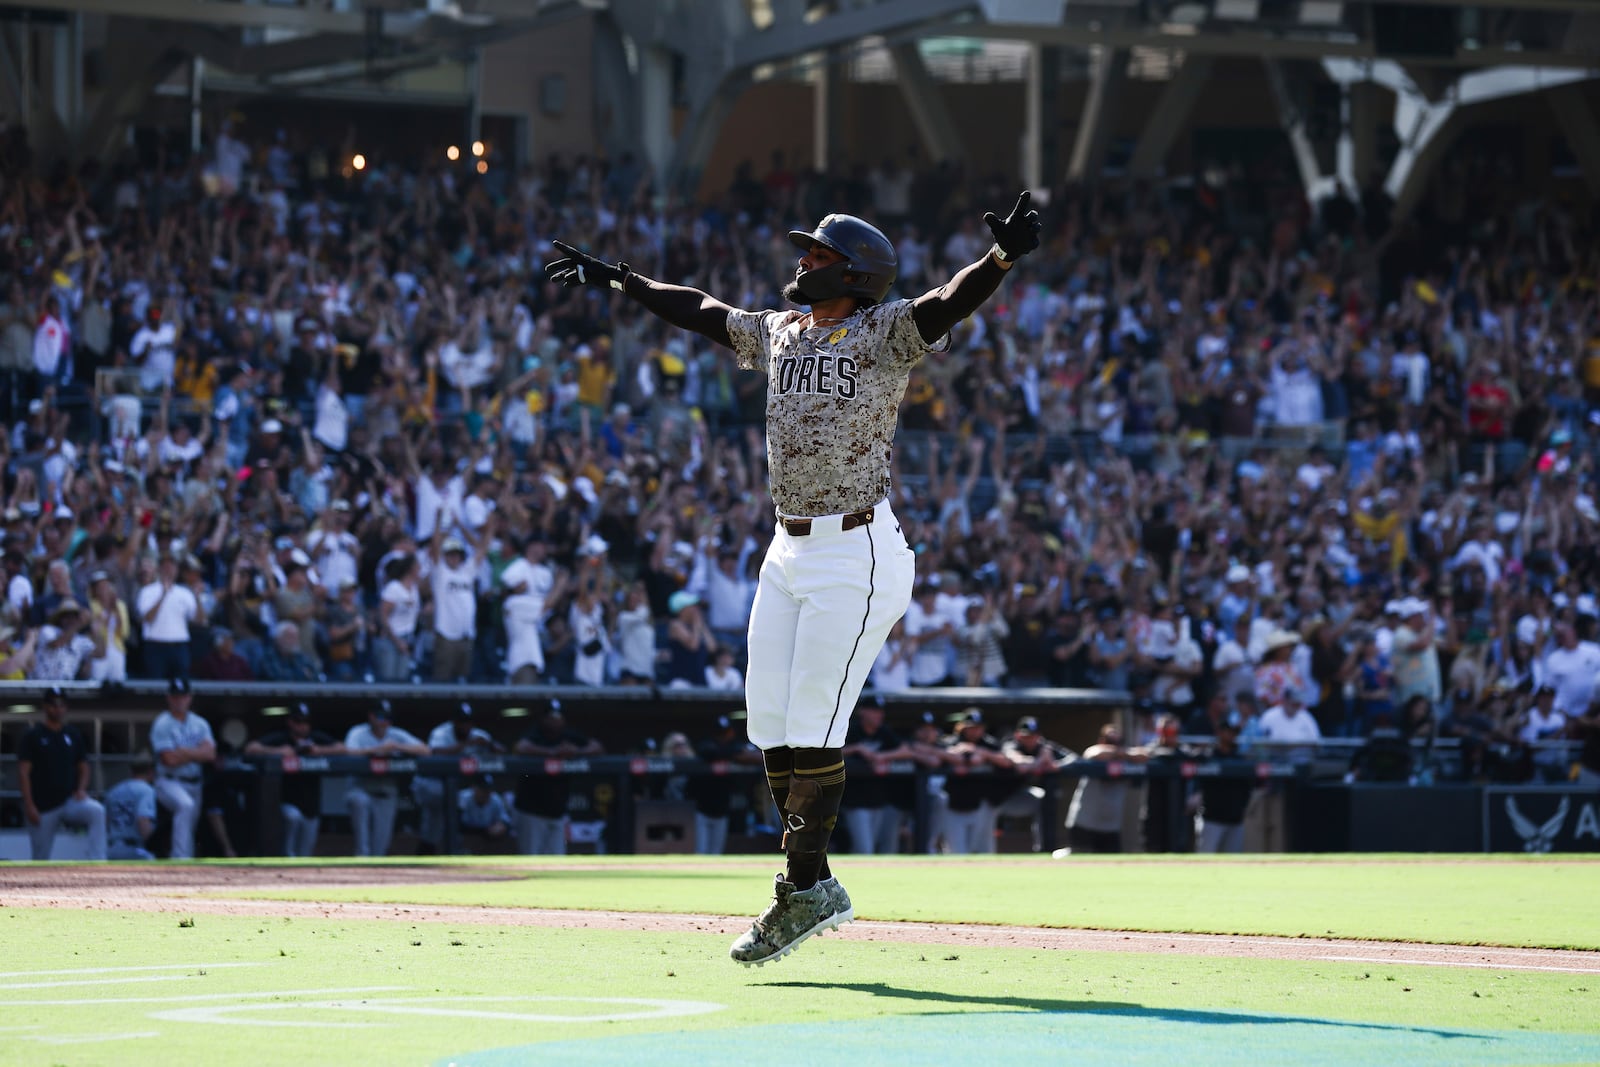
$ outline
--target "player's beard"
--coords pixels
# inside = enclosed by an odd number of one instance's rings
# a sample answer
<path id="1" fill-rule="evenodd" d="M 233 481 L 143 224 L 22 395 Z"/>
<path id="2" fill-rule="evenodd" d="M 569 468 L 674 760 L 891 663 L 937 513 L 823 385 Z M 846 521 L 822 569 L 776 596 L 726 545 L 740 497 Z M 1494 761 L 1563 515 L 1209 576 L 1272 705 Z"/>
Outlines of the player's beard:
<path id="1" fill-rule="evenodd" d="M 847 263 L 839 262 L 817 270 L 797 272 L 796 277 L 782 288 L 782 296 L 789 302 L 808 307 L 824 302 L 851 295 L 847 292 L 844 279 Z"/>

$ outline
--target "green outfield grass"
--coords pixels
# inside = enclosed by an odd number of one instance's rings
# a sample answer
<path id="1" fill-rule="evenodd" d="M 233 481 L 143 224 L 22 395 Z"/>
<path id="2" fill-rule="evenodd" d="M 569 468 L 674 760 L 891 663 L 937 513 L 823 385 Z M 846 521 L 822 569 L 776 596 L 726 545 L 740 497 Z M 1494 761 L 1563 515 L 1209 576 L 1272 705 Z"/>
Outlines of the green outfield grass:
<path id="1" fill-rule="evenodd" d="M 1600 911 L 1594 907 L 1600 860 L 1445 857 L 1283 858 L 1137 857 L 1057 860 L 1020 856 L 1000 864 L 960 857 L 838 858 L 838 872 L 846 879 L 861 918 L 1155 931 L 1313 936 L 1535 947 L 1600 949 Z M 742 915 L 758 907 L 780 859 L 647 857 L 568 857 L 566 862 L 596 869 L 563 869 L 536 859 L 509 858 L 495 864 L 514 876 L 505 881 L 267 891 L 251 894 L 263 898 L 628 910 Z"/>
<path id="2" fill-rule="evenodd" d="M 1103 1049 L 1144 1034 L 1141 1048 L 1170 1057 L 1172 1042 L 1187 1034 L 1224 1042 L 1230 1056 L 1256 1049 L 1263 1062 L 1294 1063 L 1369 1048 L 1376 1063 L 1578 1063 L 1600 1059 L 1600 980 L 1574 975 L 1335 963 L 1305 963 L 880 944 L 816 938 L 791 958 L 758 971 L 731 965 L 723 936 L 384 922 L 195 917 L 191 926 L 168 914 L 0 911 L 0 937 L 8 961 L 0 981 L 0 1062 L 21 1067 L 169 1064 L 492 1064 L 518 1062 L 744 1063 L 772 1024 L 802 1039 L 871 1049 L 872 1034 L 963 1035 L 953 1046 L 884 1047 L 875 1062 L 999 1062 L 995 1054 L 1040 1040 L 1057 1049 L 1092 1038 Z M 1229 1062 L 1190 1047 L 1186 1063 Z M 1142 1062 L 1121 1057 L 1080 1063 Z M 500 1057 L 473 1050 L 514 1049 Z"/>
<path id="3" fill-rule="evenodd" d="M 0 1067 L 243 1067 L 251 1064 L 500 1067 L 529 1064 L 721 1065 L 774 1057 L 866 1066 L 1009 1063 L 1097 1065 L 1483 1067 L 1600 1063 L 1600 975 L 1346 961 L 1266 961 L 1180 955 L 961 947 L 817 938 L 780 963 L 749 971 L 727 960 L 728 936 L 391 920 L 289 919 L 0 907 Z M 1486 859 L 1122 860 L 839 860 L 863 917 L 1300 934 L 1590 946 L 1600 939 L 1590 913 L 1600 863 Z M 509 880 L 316 889 L 274 897 L 746 914 L 763 904 L 775 863 L 753 858 L 569 857 L 564 861 L 512 858 L 478 861 Z M 461 875 L 459 860 L 423 861 L 445 878 Z"/>

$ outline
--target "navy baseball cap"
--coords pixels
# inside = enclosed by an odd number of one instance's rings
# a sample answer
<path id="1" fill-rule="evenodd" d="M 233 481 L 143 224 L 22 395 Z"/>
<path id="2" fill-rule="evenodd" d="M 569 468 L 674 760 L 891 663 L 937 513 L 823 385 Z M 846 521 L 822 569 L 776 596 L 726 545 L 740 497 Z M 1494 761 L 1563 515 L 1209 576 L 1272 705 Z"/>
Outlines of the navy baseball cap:
<path id="1" fill-rule="evenodd" d="M 192 689 L 190 681 L 186 678 L 180 677 L 175 677 L 169 680 L 168 693 L 175 695 L 188 695 L 192 693 Z"/>
<path id="2" fill-rule="evenodd" d="M 43 701 L 46 703 L 65 703 L 67 698 L 63 688 L 57 685 L 46 688 L 43 694 Z"/>
<path id="3" fill-rule="evenodd" d="M 1028 732 L 1037 733 L 1039 729 L 1037 717 L 1032 716 L 1025 716 L 1018 720 L 1016 727 L 1016 732 Z"/>
<path id="4" fill-rule="evenodd" d="M 379 700 L 370 710 L 370 714 L 375 718 L 386 721 L 392 718 L 392 708 L 389 700 Z"/>
<path id="5" fill-rule="evenodd" d="M 1225 728 L 1235 731 L 1239 730 L 1243 724 L 1243 717 L 1238 711 L 1232 711 L 1220 721 L 1219 726 Z"/>
<path id="6" fill-rule="evenodd" d="M 718 716 L 717 723 L 718 727 L 722 729 L 729 729 L 732 725 L 732 720 L 726 715 Z"/>
<path id="7" fill-rule="evenodd" d="M 454 717 L 458 719 L 469 719 L 473 717 L 474 713 L 472 705 L 468 702 L 461 702 L 454 713 Z"/>
<path id="8" fill-rule="evenodd" d="M 925 724 L 937 724 L 937 720 L 933 711 L 924 711 L 921 716 L 921 722 Z"/>
<path id="9" fill-rule="evenodd" d="M 294 706 L 290 711 L 290 716 L 296 718 L 309 719 L 311 714 L 310 709 L 308 704 L 303 702 Z"/>

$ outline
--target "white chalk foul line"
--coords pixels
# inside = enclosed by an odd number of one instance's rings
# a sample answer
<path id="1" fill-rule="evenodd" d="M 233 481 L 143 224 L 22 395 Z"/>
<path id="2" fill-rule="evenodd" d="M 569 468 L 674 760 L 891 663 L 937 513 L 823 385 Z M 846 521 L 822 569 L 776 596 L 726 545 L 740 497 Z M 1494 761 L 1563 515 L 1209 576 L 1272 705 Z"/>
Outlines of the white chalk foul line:
<path id="1" fill-rule="evenodd" d="M 1477 961 L 1429 960 L 1399 957 L 1325 956 L 1317 958 L 1329 962 L 1356 962 L 1405 966 L 1458 967 L 1511 971 L 1531 971 L 1588 974 L 1600 974 L 1600 966 L 1590 967 L 1514 964 Z"/>
<path id="2" fill-rule="evenodd" d="M 29 978 L 60 975 L 98 975 L 124 973 L 233 968 L 266 966 L 259 962 L 230 962 L 228 963 L 201 963 L 84 968 L 5 972 L 0 972 L 0 978 Z"/>
<path id="3" fill-rule="evenodd" d="M 510 997 L 416 997 L 363 1000 L 342 999 L 306 1002 L 194 1006 L 151 1013 L 151 1018 L 164 1021 L 269 1027 L 362 1028 L 391 1025 L 385 1022 L 308 1020 L 303 1012 L 334 1011 L 357 1015 L 365 1014 L 437 1017 L 534 1023 L 555 1022 L 611 1022 L 682 1017 L 724 1010 L 725 1005 L 712 1002 L 643 998 L 557 997 L 518 996 Z M 471 1007 L 476 1004 L 505 1003 L 552 1003 L 610 1005 L 644 1009 L 596 1013 L 493 1011 Z M 303 1013 L 294 1018 L 279 1020 L 242 1017 L 241 1013 L 275 1012 L 290 1010 Z M 433 1007 L 427 1005 L 463 1005 L 459 1007 Z"/>
<path id="4" fill-rule="evenodd" d="M 162 1036 L 156 1030 L 147 1032 L 132 1032 L 105 1034 L 58 1036 L 28 1036 L 26 1040 L 51 1045 L 72 1045 L 157 1037 Z"/>
<path id="5" fill-rule="evenodd" d="M 190 974 L 182 975 L 155 975 L 59 981 L 17 983 L 0 983 L 0 993 L 18 990 L 115 985 L 119 986 L 132 984 L 182 981 L 197 976 Z"/>
<path id="6" fill-rule="evenodd" d="M 192 994 L 164 997 L 93 998 L 85 999 L 15 999 L 6 1001 L 6 1009 L 33 1006 L 57 1006 L 88 1007 L 123 1004 L 158 1004 L 191 1003 L 199 1001 L 243 1000 L 253 998 L 272 997 L 320 996 L 366 992 L 403 992 L 411 988 L 402 986 L 374 986 L 370 987 L 348 987 L 207 994 Z"/>

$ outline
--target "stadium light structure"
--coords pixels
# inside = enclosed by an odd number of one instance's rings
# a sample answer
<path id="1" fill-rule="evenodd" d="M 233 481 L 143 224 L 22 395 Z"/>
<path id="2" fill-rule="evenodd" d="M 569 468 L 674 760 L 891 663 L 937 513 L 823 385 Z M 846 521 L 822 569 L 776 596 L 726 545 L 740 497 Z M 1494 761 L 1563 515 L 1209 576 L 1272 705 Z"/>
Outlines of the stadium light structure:
<path id="1" fill-rule="evenodd" d="M 362 171 L 366 168 L 367 162 L 366 158 L 363 154 L 357 153 L 352 157 L 352 166 L 357 171 Z"/>
<path id="2" fill-rule="evenodd" d="M 1213 18 L 1219 20 L 1249 22 L 1258 20 L 1260 12 L 1260 0 L 1215 0 L 1212 12 Z"/>
<path id="3" fill-rule="evenodd" d="M 1299 8 L 1299 21 L 1308 26 L 1331 27 L 1341 26 L 1344 22 L 1344 0 L 1301 0 Z"/>
<path id="4" fill-rule="evenodd" d="M 482 158 L 486 153 L 486 146 L 484 142 L 480 141 L 474 141 L 471 146 L 472 156 Z"/>
<path id="5" fill-rule="evenodd" d="M 460 150 L 456 145 L 450 145 L 446 150 L 446 155 L 448 160 L 453 162 L 459 160 L 461 155 Z"/>

